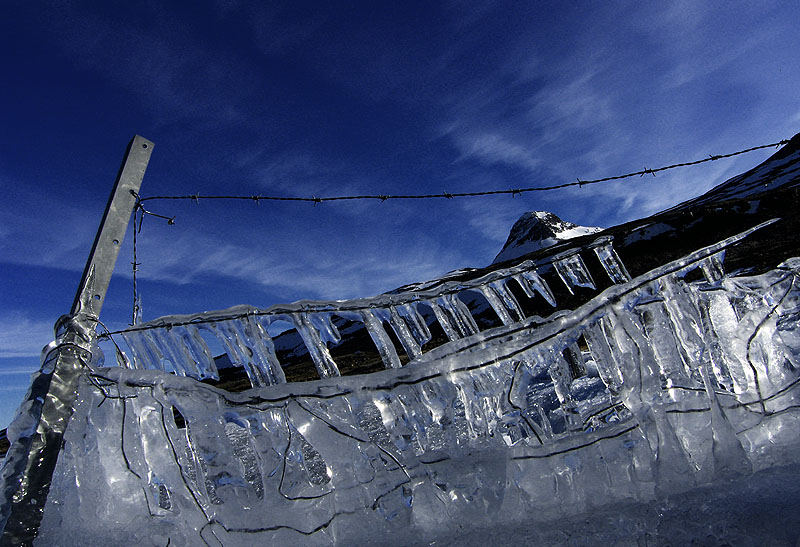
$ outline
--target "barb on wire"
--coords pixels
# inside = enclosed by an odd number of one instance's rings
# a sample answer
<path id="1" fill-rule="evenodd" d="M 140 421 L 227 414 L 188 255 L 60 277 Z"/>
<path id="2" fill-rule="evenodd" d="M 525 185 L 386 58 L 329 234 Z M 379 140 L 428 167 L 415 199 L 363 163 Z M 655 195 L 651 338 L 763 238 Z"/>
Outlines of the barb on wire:
<path id="1" fill-rule="evenodd" d="M 545 186 L 472 192 L 444 192 L 436 194 L 400 194 L 396 195 L 376 194 L 319 197 L 285 196 L 219 195 L 203 196 L 203 199 L 226 200 L 254 200 L 257 204 L 260 200 L 307 202 L 317 205 L 328 201 L 361 200 L 377 200 L 382 202 L 391 199 L 428 199 L 439 198 L 452 199 L 456 197 L 470 197 L 509 194 L 515 196 L 524 193 L 556 190 L 574 186 L 582 187 L 586 185 L 615 181 L 637 176 L 641 177 L 648 174 L 655 176 L 659 172 L 682 167 L 691 166 L 748 153 L 754 151 L 783 145 L 789 143 L 789 138 L 777 142 L 753 147 L 730 153 L 709 156 L 705 158 L 693 161 L 679 163 L 651 169 L 646 167 L 642 170 L 630 173 L 596 179 L 584 180 L 579 178 L 574 182 Z M 200 197 L 198 193 L 188 195 L 158 195 L 139 198 L 139 202 L 154 200 L 191 200 L 198 204 Z"/>
<path id="2" fill-rule="evenodd" d="M 133 248 L 132 252 L 133 256 L 131 264 L 132 266 L 133 294 L 132 316 L 130 325 L 133 326 L 137 324 L 141 311 L 140 300 L 138 292 L 137 272 L 142 263 L 137 260 L 138 235 L 141 231 L 145 215 L 152 216 L 166 220 L 168 225 L 174 225 L 176 216 L 170 217 L 149 211 L 142 204 L 143 200 L 135 190 L 130 190 L 131 194 L 136 198 L 132 217 L 133 225 Z"/>

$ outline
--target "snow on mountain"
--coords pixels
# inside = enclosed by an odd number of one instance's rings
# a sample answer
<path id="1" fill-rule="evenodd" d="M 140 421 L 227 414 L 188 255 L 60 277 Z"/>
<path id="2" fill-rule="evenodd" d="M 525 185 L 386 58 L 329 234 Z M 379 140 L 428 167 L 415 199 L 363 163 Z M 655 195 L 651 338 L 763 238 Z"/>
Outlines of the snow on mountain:
<path id="1" fill-rule="evenodd" d="M 515 223 L 504 246 L 491 264 L 494 264 L 510 260 L 541 249 L 552 246 L 562 241 L 573 238 L 602 231 L 604 228 L 580 226 L 568 221 L 563 220 L 553 213 L 545 211 L 532 211 L 523 214 Z"/>

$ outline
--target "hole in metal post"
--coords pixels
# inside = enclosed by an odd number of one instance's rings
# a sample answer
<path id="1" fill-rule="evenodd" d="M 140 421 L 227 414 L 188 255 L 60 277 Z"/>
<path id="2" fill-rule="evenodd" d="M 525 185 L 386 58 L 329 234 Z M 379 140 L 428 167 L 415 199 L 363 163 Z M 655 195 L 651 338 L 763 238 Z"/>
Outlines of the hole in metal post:
<path id="1" fill-rule="evenodd" d="M 100 300 L 101 298 L 102 297 L 98 294 L 95 294 L 94 297 L 95 300 Z"/>
<path id="2" fill-rule="evenodd" d="M 142 143 L 142 147 L 145 149 L 149 147 L 148 146 L 145 142 L 143 145 Z"/>
<path id="3" fill-rule="evenodd" d="M 118 239 L 114 239 L 113 242 L 114 245 L 119 245 L 119 241 Z"/>

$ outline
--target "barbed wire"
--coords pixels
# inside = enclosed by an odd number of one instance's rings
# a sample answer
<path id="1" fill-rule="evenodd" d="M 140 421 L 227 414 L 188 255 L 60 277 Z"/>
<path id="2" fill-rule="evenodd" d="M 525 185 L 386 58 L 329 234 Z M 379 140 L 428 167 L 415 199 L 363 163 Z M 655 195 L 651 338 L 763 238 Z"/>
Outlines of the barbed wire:
<path id="1" fill-rule="evenodd" d="M 509 194 L 513 196 L 531 192 L 556 190 L 576 186 L 581 187 L 588 185 L 625 179 L 637 176 L 651 175 L 655 177 L 657 173 L 681 167 L 692 166 L 735 156 L 758 150 L 780 146 L 789 143 L 791 139 L 784 139 L 777 142 L 756 146 L 730 153 L 711 155 L 702 159 L 674 164 L 651 169 L 646 167 L 640 171 L 595 179 L 583 180 L 579 178 L 573 182 L 547 186 L 493 190 L 474 192 L 445 192 L 433 194 L 363 195 L 318 197 L 243 195 L 212 195 L 202 196 L 198 193 L 187 195 L 160 195 L 143 197 L 131 190 L 136 199 L 133 215 L 133 258 L 132 262 L 133 292 L 133 308 L 130 326 L 134 326 L 138 323 L 141 312 L 140 297 L 138 293 L 137 272 L 141 264 L 137 259 L 137 235 L 141 230 L 144 217 L 148 215 L 166 220 L 169 225 L 175 225 L 175 218 L 155 213 L 145 209 L 143 203 L 147 201 L 166 200 L 191 200 L 198 203 L 200 199 L 225 200 L 271 201 L 310 202 L 315 205 L 325 202 L 353 200 L 378 200 L 382 202 L 392 199 L 427 199 L 440 198 L 451 199 L 459 197 L 473 197 Z"/>
<path id="2" fill-rule="evenodd" d="M 199 193 L 186 195 L 158 195 L 139 198 L 139 203 L 156 200 L 191 200 L 197 202 L 201 200 L 247 200 L 256 202 L 265 201 L 279 201 L 308 202 L 318 204 L 325 202 L 353 200 L 377 200 L 382 201 L 401 199 L 427 199 L 440 198 L 451 199 L 459 197 L 472 197 L 510 194 L 514 196 L 529 192 L 550 191 L 576 186 L 581 187 L 588 185 L 619 180 L 639 176 L 650 175 L 676 168 L 696 165 L 743 154 L 758 150 L 780 146 L 788 143 L 790 139 L 784 139 L 778 142 L 756 146 L 730 153 L 713 155 L 698 160 L 683 162 L 651 169 L 646 167 L 642 170 L 630 173 L 594 179 L 583 180 L 579 178 L 575 181 L 556 185 L 492 190 L 472 192 L 448 192 L 424 194 L 368 194 L 344 196 L 311 197 L 291 196 L 238 195 L 200 195 Z"/>

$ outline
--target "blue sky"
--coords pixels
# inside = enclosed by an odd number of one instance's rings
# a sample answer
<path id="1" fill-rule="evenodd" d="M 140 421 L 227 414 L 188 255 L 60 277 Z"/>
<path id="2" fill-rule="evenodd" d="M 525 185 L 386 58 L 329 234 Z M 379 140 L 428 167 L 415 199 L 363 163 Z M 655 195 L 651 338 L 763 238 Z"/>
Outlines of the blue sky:
<path id="1" fill-rule="evenodd" d="M 234 193 L 292 196 L 472 191 L 552 184 L 630 172 L 779 140 L 800 132 L 799 2 L 695 2 L 253 2 L 133 3 L 103 2 L 5 2 L 0 27 L 4 78 L 0 85 L 0 297 L 0 427 L 8 423 L 59 315 L 67 313 L 127 141 L 136 132 L 156 143 L 141 194 Z M 769 156 L 770 150 L 650 178 L 525 196 L 416 202 L 293 204 L 150 202 L 151 211 L 177 218 L 175 226 L 147 217 L 140 239 L 140 282 L 145 318 L 246 304 L 262 306 L 304 298 L 345 298 L 371 295 L 461 267 L 487 265 L 499 251 L 515 219 L 527 210 L 549 210 L 578 224 L 606 226 L 644 216 L 701 193 Z M 131 311 L 130 231 L 101 317 L 112 329 L 126 325 Z"/>

